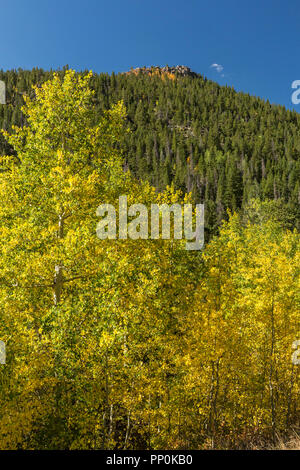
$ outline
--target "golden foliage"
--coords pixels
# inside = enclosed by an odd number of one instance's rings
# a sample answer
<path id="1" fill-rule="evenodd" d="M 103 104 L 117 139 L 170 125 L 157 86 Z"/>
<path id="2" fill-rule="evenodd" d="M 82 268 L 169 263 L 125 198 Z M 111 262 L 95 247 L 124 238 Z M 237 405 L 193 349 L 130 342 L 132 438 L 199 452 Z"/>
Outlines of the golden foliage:
<path id="1" fill-rule="evenodd" d="M 291 363 L 291 346 L 300 331 L 299 234 L 285 231 L 270 223 L 243 226 L 238 216 L 234 215 L 202 253 L 185 252 L 185 241 L 159 240 L 99 240 L 96 236 L 96 207 L 103 202 L 117 203 L 119 194 L 127 194 L 129 202 L 174 203 L 182 199 L 171 187 L 159 195 L 147 184 L 138 183 L 122 170 L 119 142 L 124 130 L 125 108 L 120 102 L 94 127 L 88 82 L 91 74 L 81 77 L 69 70 L 62 81 L 57 75 L 37 90 L 34 100 L 26 99 L 25 111 L 29 125 L 6 136 L 17 152 L 20 164 L 5 156 L 7 171 L 1 173 L 0 186 L 1 249 L 0 272 L 0 317 L 1 339 L 7 343 L 7 364 L 0 369 L 0 449 L 205 448 L 224 444 L 233 447 L 258 434 L 272 435 L 290 428 L 299 422 L 299 368 Z"/>

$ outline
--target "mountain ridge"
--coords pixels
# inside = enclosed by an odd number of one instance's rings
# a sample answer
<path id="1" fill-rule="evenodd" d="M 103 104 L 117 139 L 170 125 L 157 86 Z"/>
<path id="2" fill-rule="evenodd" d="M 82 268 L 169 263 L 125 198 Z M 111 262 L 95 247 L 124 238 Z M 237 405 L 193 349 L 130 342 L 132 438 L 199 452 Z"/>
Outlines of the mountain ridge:
<path id="1" fill-rule="evenodd" d="M 240 210 L 253 198 L 264 200 L 271 199 L 282 205 L 282 211 L 294 214 L 292 227 L 300 227 L 300 114 L 279 105 L 272 105 L 268 102 L 245 93 L 235 91 L 232 87 L 222 86 L 202 76 L 178 75 L 176 80 L 166 75 L 172 72 L 154 73 L 139 71 L 137 73 L 99 74 L 94 73 L 91 79 L 91 86 L 95 91 L 95 121 L 117 101 L 123 100 L 127 110 L 127 122 L 131 132 L 124 139 L 124 168 L 129 168 L 138 179 L 147 180 L 160 191 L 170 184 L 184 192 L 191 192 L 195 201 L 206 205 L 206 228 L 209 233 L 215 233 L 223 219 L 227 217 L 227 210 Z M 0 72 L 0 80 L 5 80 L 7 93 L 7 105 L 0 107 L 0 127 L 10 129 L 12 125 L 24 125 L 25 121 L 21 109 L 24 93 L 31 93 L 31 85 L 40 84 L 51 77 L 53 73 L 37 69 L 26 71 L 16 71 Z M 13 151 L 0 135 L 0 154 L 9 154 Z M 154 66 L 150 71 L 158 72 Z M 65 70 L 57 71 L 63 75 Z"/>

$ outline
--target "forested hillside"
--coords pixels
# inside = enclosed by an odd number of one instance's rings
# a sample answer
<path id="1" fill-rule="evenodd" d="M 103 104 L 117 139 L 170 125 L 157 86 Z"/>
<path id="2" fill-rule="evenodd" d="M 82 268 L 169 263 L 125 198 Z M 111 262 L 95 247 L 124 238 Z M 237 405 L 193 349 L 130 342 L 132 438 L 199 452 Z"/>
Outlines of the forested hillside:
<path id="1" fill-rule="evenodd" d="M 300 115 L 281 106 L 275 106 L 258 98 L 235 92 L 232 88 L 223 87 L 194 73 L 184 75 L 181 70 L 167 72 L 154 67 L 117 75 L 93 74 L 91 86 L 96 92 L 94 98 L 96 122 L 103 110 L 108 109 L 119 100 L 123 99 L 128 115 L 128 123 L 132 132 L 125 135 L 124 143 L 125 167 L 129 167 L 140 180 L 147 180 L 160 191 L 172 182 L 177 190 L 191 191 L 195 202 L 206 202 L 206 228 L 208 233 L 216 233 L 216 228 L 227 215 L 226 208 L 235 209 L 242 207 L 252 198 L 275 199 L 277 208 L 288 227 L 299 227 L 300 215 L 299 205 L 300 199 Z M 40 84 L 50 77 L 52 73 L 37 69 L 25 71 L 21 70 L 1 72 L 0 77 L 7 85 L 7 106 L 0 107 L 0 127 L 8 129 L 14 124 L 23 125 L 25 121 L 20 109 L 23 100 L 22 95 L 28 92 L 32 97 L 31 84 Z M 11 150 L 1 135 L 0 142 L 0 154 L 7 153 Z"/>
<path id="2" fill-rule="evenodd" d="M 40 70 L 1 73 L 8 86 L 7 105 L 1 105 L 1 132 L 0 186 L 0 341 L 6 348 L 5 362 L 0 356 L 0 449 L 244 449 L 265 448 L 300 431 L 300 347 L 300 237 L 296 229 L 299 191 L 299 116 L 194 76 L 177 76 L 171 70 L 162 75 L 155 69 L 115 76 L 86 74 L 80 75 L 71 70 L 54 74 Z M 120 217 L 119 195 L 127 195 L 129 205 L 143 203 L 148 210 L 153 203 L 162 205 L 205 200 L 209 239 L 202 250 L 186 251 L 185 240 L 170 237 L 153 239 L 140 236 L 98 239 L 99 203 L 111 204 Z M 216 236 L 212 234 L 228 208 L 244 207 L 242 211 L 229 213 Z"/>

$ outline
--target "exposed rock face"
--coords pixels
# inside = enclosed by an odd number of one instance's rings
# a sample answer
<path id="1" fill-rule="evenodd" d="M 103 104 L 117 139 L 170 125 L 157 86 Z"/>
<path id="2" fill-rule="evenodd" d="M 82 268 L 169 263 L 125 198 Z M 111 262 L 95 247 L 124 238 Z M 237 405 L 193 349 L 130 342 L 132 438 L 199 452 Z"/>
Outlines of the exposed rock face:
<path id="1" fill-rule="evenodd" d="M 196 76 L 196 73 L 192 72 L 190 68 L 186 66 L 182 65 L 178 65 L 174 67 L 172 67 L 166 66 L 162 68 L 161 69 L 162 72 L 165 72 L 177 74 L 183 76 Z"/>
<path id="2" fill-rule="evenodd" d="M 198 75 L 196 73 L 191 71 L 192 70 L 188 67 L 183 65 L 179 65 L 171 67 L 167 65 L 168 66 L 162 67 L 155 66 L 145 67 L 140 67 L 133 69 L 129 72 L 126 73 L 136 73 L 134 74 L 142 73 L 153 74 L 157 73 L 164 74 L 170 74 L 182 76 L 194 76 Z"/>

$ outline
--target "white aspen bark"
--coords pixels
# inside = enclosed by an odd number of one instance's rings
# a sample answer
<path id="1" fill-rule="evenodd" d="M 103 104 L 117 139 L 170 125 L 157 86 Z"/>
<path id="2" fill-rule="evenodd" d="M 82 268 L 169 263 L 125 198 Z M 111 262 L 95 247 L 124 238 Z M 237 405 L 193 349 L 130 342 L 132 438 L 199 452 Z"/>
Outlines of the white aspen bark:
<path id="1" fill-rule="evenodd" d="M 54 305 L 56 306 L 60 303 L 61 299 L 61 295 L 63 286 L 63 267 L 60 263 L 55 266 L 55 270 L 53 287 L 53 291 Z M 58 233 L 58 238 L 60 239 L 64 237 L 64 214 L 60 215 L 59 214 Z"/>

